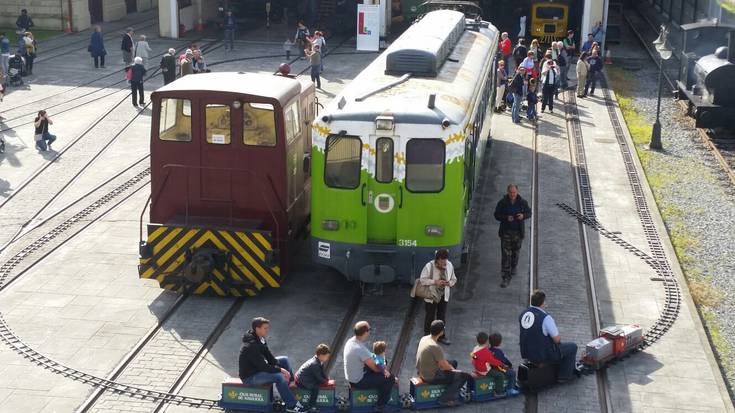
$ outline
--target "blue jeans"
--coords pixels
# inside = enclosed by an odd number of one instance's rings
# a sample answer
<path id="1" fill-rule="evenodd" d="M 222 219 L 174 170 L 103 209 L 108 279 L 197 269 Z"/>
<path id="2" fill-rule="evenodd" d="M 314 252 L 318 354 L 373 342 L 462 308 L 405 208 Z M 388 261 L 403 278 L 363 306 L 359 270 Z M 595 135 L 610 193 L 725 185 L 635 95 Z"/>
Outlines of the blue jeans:
<path id="1" fill-rule="evenodd" d="M 229 43 L 229 49 L 232 50 L 234 49 L 234 29 L 226 29 L 224 30 L 225 42 L 225 50 L 227 50 Z"/>
<path id="2" fill-rule="evenodd" d="M 597 81 L 597 76 L 599 72 L 595 71 L 589 71 L 588 74 L 585 85 L 584 95 L 588 95 L 588 91 L 592 94 L 594 94 L 595 89 Z M 591 85 L 591 89 L 590 91 L 590 87 Z"/>
<path id="3" fill-rule="evenodd" d="M 514 93 L 513 94 L 512 115 L 512 119 L 514 123 L 519 123 L 520 121 L 520 112 L 523 99 L 522 95 Z"/>
<path id="4" fill-rule="evenodd" d="M 280 372 L 274 373 L 259 372 L 247 378 L 242 383 L 251 386 L 257 386 L 269 384 L 275 384 L 278 392 L 288 408 L 291 408 L 296 405 L 296 400 L 289 388 L 289 384 Z M 291 380 L 293 380 L 293 373 L 289 363 L 288 358 L 284 356 L 276 357 L 279 366 L 289 372 L 291 376 Z"/>
<path id="5" fill-rule="evenodd" d="M 507 386 L 506 390 L 511 389 L 516 387 L 516 374 L 515 369 L 511 368 L 506 371 L 506 378 L 508 382 L 508 386 Z"/>
<path id="6" fill-rule="evenodd" d="M 46 151 L 51 144 L 56 140 L 56 136 L 51 134 L 48 132 L 44 132 L 41 140 L 36 141 L 36 146 L 43 151 Z"/>
<path id="7" fill-rule="evenodd" d="M 561 357 L 560 362 L 559 379 L 566 380 L 571 379 L 573 376 L 575 366 L 577 349 L 577 345 L 574 343 L 567 342 L 559 343 L 559 349 Z"/>
<path id="8" fill-rule="evenodd" d="M 527 103 L 527 116 L 529 120 L 532 120 L 536 118 L 536 104 Z"/>

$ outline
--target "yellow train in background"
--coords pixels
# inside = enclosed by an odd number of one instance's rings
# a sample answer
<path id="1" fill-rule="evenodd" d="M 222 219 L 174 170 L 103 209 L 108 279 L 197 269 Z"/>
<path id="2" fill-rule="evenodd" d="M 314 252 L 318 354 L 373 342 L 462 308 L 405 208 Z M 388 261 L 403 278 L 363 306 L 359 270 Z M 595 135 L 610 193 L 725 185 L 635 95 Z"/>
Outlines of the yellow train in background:
<path id="1" fill-rule="evenodd" d="M 565 2 L 540 1 L 531 3 L 531 38 L 536 38 L 542 43 L 549 43 L 566 37 L 569 18 L 569 5 Z"/>

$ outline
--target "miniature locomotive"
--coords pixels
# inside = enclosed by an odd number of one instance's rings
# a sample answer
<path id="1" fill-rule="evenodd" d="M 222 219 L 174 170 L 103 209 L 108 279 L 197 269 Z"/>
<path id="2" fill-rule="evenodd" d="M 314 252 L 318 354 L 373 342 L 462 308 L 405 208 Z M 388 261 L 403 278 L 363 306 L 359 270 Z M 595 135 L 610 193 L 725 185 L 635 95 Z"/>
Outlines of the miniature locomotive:
<path id="1" fill-rule="evenodd" d="M 584 353 L 581 359 L 581 363 L 587 368 L 595 370 L 599 369 L 614 359 L 619 359 L 632 352 L 637 350 L 639 346 L 643 343 L 643 330 L 638 324 L 619 326 L 613 326 L 602 329 L 598 338 L 587 343 Z"/>

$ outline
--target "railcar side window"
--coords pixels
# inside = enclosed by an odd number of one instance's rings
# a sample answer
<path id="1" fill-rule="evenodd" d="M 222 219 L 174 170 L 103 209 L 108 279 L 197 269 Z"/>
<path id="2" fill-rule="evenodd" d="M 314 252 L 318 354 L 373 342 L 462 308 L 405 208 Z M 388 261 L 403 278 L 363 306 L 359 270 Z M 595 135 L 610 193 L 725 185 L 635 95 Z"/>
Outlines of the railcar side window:
<path id="1" fill-rule="evenodd" d="M 206 136 L 207 143 L 216 144 L 229 144 L 231 140 L 230 108 L 228 105 L 220 104 L 207 104 L 205 108 Z"/>
<path id="2" fill-rule="evenodd" d="M 191 141 L 192 137 L 191 128 L 191 101 L 186 99 L 162 98 L 159 119 L 159 139 L 169 141 Z"/>
<path id="3" fill-rule="evenodd" d="M 262 103 L 245 103 L 243 106 L 243 141 L 245 145 L 258 146 L 276 146 L 276 141 L 275 112 L 273 105 Z"/>
<path id="4" fill-rule="evenodd" d="M 326 144 L 326 156 L 324 178 L 326 185 L 334 188 L 353 189 L 358 187 L 360 182 L 361 156 L 361 140 L 356 137 L 330 135 L 327 139 Z"/>
<path id="5" fill-rule="evenodd" d="M 444 173 L 445 145 L 443 141 L 439 139 L 412 139 L 407 142 L 406 149 L 406 189 L 412 192 L 439 192 L 443 189 L 444 183 Z"/>
<path id="6" fill-rule="evenodd" d="M 385 137 L 377 139 L 376 144 L 375 175 L 377 183 L 390 183 L 393 179 L 393 157 L 394 159 L 393 140 L 390 138 Z"/>

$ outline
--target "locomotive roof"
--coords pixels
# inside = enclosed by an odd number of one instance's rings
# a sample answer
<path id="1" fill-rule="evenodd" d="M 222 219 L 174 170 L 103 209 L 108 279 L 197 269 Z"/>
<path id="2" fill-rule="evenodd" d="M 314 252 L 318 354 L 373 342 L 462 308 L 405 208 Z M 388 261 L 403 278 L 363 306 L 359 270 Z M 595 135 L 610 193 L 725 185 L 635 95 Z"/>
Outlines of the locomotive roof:
<path id="1" fill-rule="evenodd" d="M 302 92 L 303 85 L 299 79 L 269 74 L 234 72 L 219 72 L 215 73 L 204 73 L 184 76 L 169 84 L 158 89 L 155 93 L 176 92 L 225 92 L 258 96 L 276 99 L 283 105 Z"/>
<path id="2" fill-rule="evenodd" d="M 385 75 L 386 57 L 395 45 L 402 44 L 398 40 L 367 67 L 337 96 L 331 101 L 325 113 L 329 114 L 332 120 L 374 121 L 376 116 L 386 113 L 391 113 L 397 123 L 438 124 L 446 117 L 454 124 L 460 124 L 471 109 L 470 104 L 478 92 L 477 85 L 490 69 L 486 64 L 497 49 L 498 30 L 491 26 L 480 31 L 465 30 L 435 77 L 411 77 L 403 82 L 373 94 L 360 101 L 355 100 L 399 79 L 401 76 Z M 436 94 L 435 109 L 427 108 L 429 97 L 432 93 Z M 345 102 L 341 110 L 338 106 L 343 97 Z M 432 32 L 428 31 L 422 35 L 431 36 Z M 422 36 L 414 31 L 413 36 Z"/>

